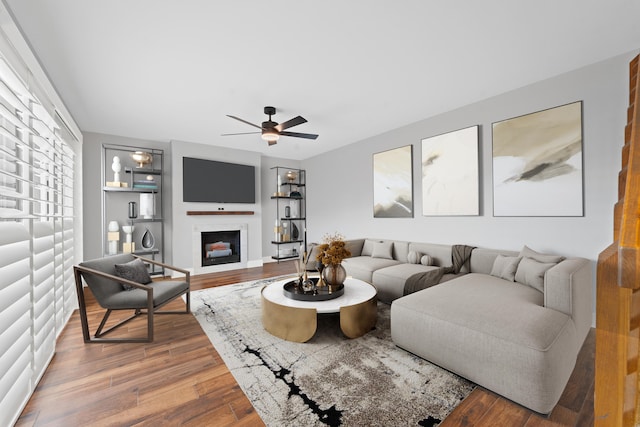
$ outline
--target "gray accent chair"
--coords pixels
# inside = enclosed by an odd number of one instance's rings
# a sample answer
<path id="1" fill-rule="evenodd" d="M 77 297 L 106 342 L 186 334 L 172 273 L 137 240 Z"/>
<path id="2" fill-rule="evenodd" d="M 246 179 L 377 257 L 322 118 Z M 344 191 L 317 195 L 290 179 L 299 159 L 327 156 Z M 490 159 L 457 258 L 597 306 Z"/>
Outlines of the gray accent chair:
<path id="1" fill-rule="evenodd" d="M 154 314 L 190 314 L 190 272 L 158 261 L 140 257 L 132 254 L 122 254 L 83 262 L 74 267 L 74 271 L 83 335 L 85 343 L 108 342 L 128 343 L 137 342 L 152 342 L 154 333 L 153 324 Z M 115 265 L 129 263 L 137 258 L 141 259 L 144 263 L 154 264 L 186 275 L 178 280 L 158 280 L 147 284 L 143 284 L 117 276 Z M 141 315 L 147 315 L 147 337 L 102 338 L 108 333 Z M 98 303 L 106 312 L 98 328 L 92 338 L 89 328 L 84 290 L 83 278 Z M 104 330 L 105 326 L 110 315 L 115 310 L 133 310 L 133 315 Z M 158 311 L 162 306 L 185 294 L 186 306 L 185 311 Z M 123 283 L 134 289 L 125 290 Z"/>

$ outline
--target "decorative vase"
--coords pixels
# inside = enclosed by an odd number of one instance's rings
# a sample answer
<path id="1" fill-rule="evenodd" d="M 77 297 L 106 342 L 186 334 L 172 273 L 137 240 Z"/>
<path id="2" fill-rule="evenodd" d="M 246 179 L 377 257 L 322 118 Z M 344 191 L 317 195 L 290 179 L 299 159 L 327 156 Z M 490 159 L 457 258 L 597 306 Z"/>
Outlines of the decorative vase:
<path id="1" fill-rule="evenodd" d="M 144 249 L 150 249 L 154 247 L 155 243 L 155 239 L 153 235 L 149 229 L 147 228 L 141 239 L 141 244 Z"/>
<path id="2" fill-rule="evenodd" d="M 152 219 L 155 213 L 154 199 L 154 195 L 151 193 L 140 193 L 140 216 L 145 219 Z"/>
<path id="3" fill-rule="evenodd" d="M 129 219 L 133 219 L 137 218 L 137 206 L 135 201 L 130 201 L 128 204 L 128 215 Z"/>
<path id="4" fill-rule="evenodd" d="M 291 200 L 289 205 L 290 207 L 290 212 L 291 218 L 300 218 L 299 209 L 299 202 L 296 200 Z"/>
<path id="5" fill-rule="evenodd" d="M 295 223 L 293 222 L 290 224 L 292 225 L 291 236 L 292 240 L 298 240 L 299 236 L 299 230 Z"/>
<path id="6" fill-rule="evenodd" d="M 296 181 L 297 177 L 297 173 L 295 171 L 291 171 L 291 170 L 286 173 L 286 177 L 290 183 L 292 183 Z"/>
<path id="7" fill-rule="evenodd" d="M 142 168 L 151 163 L 152 163 L 153 159 L 152 155 L 150 153 L 142 151 L 135 151 L 135 152 L 131 154 L 132 159 L 137 163 L 137 168 Z"/>
<path id="8" fill-rule="evenodd" d="M 329 285 L 334 287 L 343 284 L 347 276 L 346 271 L 341 264 L 330 264 L 326 265 L 322 271 L 322 276 L 325 282 Z"/>

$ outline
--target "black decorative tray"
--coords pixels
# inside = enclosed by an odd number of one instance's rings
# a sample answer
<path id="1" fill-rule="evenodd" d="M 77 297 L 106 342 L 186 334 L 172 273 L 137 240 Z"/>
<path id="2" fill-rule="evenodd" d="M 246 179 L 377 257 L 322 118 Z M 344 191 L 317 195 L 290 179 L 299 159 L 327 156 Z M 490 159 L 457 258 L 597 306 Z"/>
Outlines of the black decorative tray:
<path id="1" fill-rule="evenodd" d="M 316 289 L 315 291 L 303 291 L 296 280 L 285 283 L 283 290 L 285 296 L 294 300 L 309 301 L 322 301 L 334 299 L 344 294 L 344 285 L 342 284 L 336 288 L 325 285 Z M 316 284 L 319 278 L 309 278 Z"/>

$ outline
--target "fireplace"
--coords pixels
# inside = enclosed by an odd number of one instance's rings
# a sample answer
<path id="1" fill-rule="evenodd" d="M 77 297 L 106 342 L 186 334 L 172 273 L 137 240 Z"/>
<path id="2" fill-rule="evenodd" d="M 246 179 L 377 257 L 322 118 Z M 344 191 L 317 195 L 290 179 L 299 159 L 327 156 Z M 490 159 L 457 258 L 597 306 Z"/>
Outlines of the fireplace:
<path id="1" fill-rule="evenodd" d="M 193 270 L 195 274 L 203 274 L 247 267 L 248 259 L 248 238 L 247 234 L 248 224 L 197 224 L 193 226 L 192 249 Z"/>
<path id="2" fill-rule="evenodd" d="M 241 245 L 240 230 L 229 230 L 227 231 L 213 231 L 201 232 L 201 253 L 202 255 L 201 266 L 204 267 L 208 266 L 240 262 Z"/>

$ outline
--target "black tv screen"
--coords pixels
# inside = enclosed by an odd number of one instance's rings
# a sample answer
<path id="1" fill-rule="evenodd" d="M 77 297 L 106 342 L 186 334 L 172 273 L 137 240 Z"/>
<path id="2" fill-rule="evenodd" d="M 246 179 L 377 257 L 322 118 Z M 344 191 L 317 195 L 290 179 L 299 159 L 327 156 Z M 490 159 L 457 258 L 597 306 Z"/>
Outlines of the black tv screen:
<path id="1" fill-rule="evenodd" d="M 255 203 L 255 167 L 253 166 L 187 157 L 183 157 L 183 202 L 248 203 Z"/>

